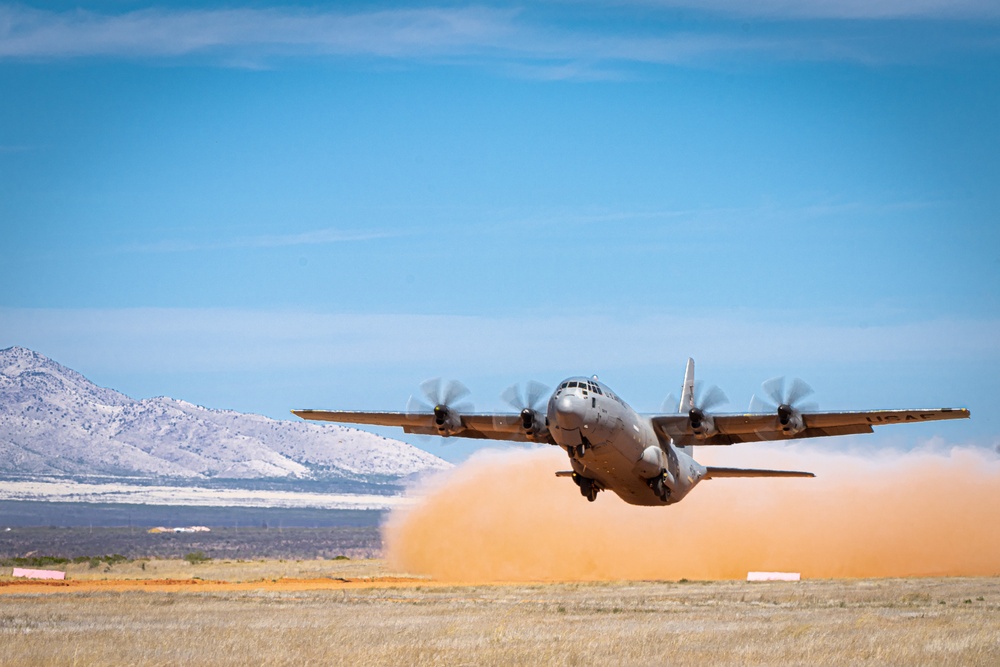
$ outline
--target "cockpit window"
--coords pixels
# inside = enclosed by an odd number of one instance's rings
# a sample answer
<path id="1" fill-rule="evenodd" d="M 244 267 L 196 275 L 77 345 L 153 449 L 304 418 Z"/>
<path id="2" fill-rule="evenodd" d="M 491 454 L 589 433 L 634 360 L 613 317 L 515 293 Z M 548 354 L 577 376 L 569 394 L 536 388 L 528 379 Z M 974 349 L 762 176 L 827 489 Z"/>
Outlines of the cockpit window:
<path id="1" fill-rule="evenodd" d="M 578 382 L 570 382 L 568 385 L 569 388 L 574 388 L 578 387 Z"/>

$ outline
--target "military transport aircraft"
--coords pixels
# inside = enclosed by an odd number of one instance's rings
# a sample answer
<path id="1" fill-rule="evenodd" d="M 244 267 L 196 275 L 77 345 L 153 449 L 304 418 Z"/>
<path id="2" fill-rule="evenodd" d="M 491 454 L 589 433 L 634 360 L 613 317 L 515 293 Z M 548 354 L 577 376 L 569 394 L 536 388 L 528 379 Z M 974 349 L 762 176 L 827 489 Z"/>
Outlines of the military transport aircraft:
<path id="1" fill-rule="evenodd" d="M 524 390 L 513 386 L 502 395 L 519 413 L 472 414 L 471 407 L 456 403 L 470 393 L 463 385 L 432 380 L 422 385 L 433 406 L 412 400 L 406 412 L 364 412 L 309 410 L 292 410 L 293 414 L 305 419 L 347 423 L 402 427 L 405 433 L 541 443 L 558 446 L 567 451 L 572 470 L 555 472 L 559 477 L 571 477 L 587 500 L 594 501 L 599 491 L 610 490 L 632 505 L 670 505 L 683 499 L 701 480 L 728 477 L 815 477 L 810 472 L 727 468 L 700 465 L 693 457 L 694 445 L 731 445 L 736 443 L 870 433 L 876 425 L 968 418 L 971 412 L 963 408 L 822 412 L 800 402 L 813 391 L 798 378 L 787 384 L 782 377 L 763 383 L 764 393 L 774 404 L 754 396 L 749 414 L 715 414 L 709 410 L 728 401 L 717 387 L 696 391 L 693 359 L 688 360 L 677 411 L 650 416 L 637 413 L 596 377 L 573 377 L 561 382 L 542 408 L 547 388 L 530 382 Z"/>

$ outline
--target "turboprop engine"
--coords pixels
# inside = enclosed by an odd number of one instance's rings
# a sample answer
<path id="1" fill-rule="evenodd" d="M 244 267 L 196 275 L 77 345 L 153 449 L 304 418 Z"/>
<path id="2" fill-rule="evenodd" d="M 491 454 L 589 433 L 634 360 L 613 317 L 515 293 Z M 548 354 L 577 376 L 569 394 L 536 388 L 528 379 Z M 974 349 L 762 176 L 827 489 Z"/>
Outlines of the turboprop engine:
<path id="1" fill-rule="evenodd" d="M 800 413 L 789 405 L 783 404 L 777 407 L 778 422 L 783 432 L 787 435 L 793 435 L 798 433 L 805 429 L 805 425 L 802 417 Z"/>
<path id="2" fill-rule="evenodd" d="M 729 402 L 724 392 L 717 386 L 706 386 L 699 383 L 694 385 L 688 414 L 690 430 L 697 439 L 706 439 L 718 433 L 714 419 L 708 412 L 719 406 Z"/>
<path id="3" fill-rule="evenodd" d="M 422 392 L 429 403 L 423 401 L 411 395 L 407 405 L 407 413 L 420 414 L 433 413 L 433 424 L 439 435 L 446 437 L 461 433 L 464 429 L 462 424 L 461 413 L 468 413 L 473 409 L 471 403 L 457 403 L 471 393 L 464 385 L 457 381 L 444 382 L 439 377 L 420 384 Z"/>
<path id="4" fill-rule="evenodd" d="M 510 386 L 502 393 L 501 397 L 506 403 L 519 412 L 519 424 L 525 435 L 529 441 L 545 440 L 549 432 L 547 420 L 544 409 L 549 390 L 545 385 L 534 381 L 530 381 L 523 386 L 517 385 Z"/>
<path id="5" fill-rule="evenodd" d="M 545 438 L 548 434 L 548 428 L 546 424 L 546 418 L 534 409 L 529 408 L 525 408 L 520 412 L 521 425 L 527 438 L 532 441 Z"/>
<path id="6" fill-rule="evenodd" d="M 448 436 L 456 433 L 462 430 L 461 417 L 445 405 L 438 405 L 433 408 L 435 426 L 441 436 Z"/>
<path id="7" fill-rule="evenodd" d="M 801 413 L 815 409 L 815 404 L 804 404 L 802 400 L 814 393 L 811 387 L 799 378 L 795 378 L 786 385 L 785 377 L 780 377 L 769 380 L 762 384 L 763 393 L 770 398 L 770 402 L 756 395 L 752 397 L 750 407 L 751 412 L 775 412 L 777 416 L 777 425 L 785 435 L 792 436 L 801 432 L 807 427 Z"/>
<path id="8" fill-rule="evenodd" d="M 689 418 L 691 430 L 696 437 L 700 439 L 705 439 L 717 433 L 714 418 L 705 414 L 700 408 L 694 408 L 689 411 Z"/>

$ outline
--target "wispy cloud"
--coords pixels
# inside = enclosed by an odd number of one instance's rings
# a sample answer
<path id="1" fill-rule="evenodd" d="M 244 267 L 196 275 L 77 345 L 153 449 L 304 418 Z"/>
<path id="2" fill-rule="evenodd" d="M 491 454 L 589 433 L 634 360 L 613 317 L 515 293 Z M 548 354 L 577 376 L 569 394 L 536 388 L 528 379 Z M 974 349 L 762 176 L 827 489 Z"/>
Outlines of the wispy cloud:
<path id="1" fill-rule="evenodd" d="M 465 52 L 474 47 L 488 48 L 509 39 L 515 12 L 483 8 L 409 9 L 354 13 L 293 9 L 145 9 L 119 14 L 102 14 L 83 10 L 56 12 L 17 7 L 0 8 L 0 56 L 53 58 L 83 56 L 131 56 L 136 57 L 179 56 L 248 47 L 266 51 L 402 57 L 444 55 L 460 50 Z"/>
<path id="2" fill-rule="evenodd" d="M 117 252 L 156 253 L 183 252 L 248 248 L 275 248 L 297 246 L 326 245 L 332 244 L 373 240 L 400 236 L 401 233 L 381 231 L 347 231 L 336 229 L 321 229 L 307 232 L 233 237 L 226 239 L 202 240 L 169 240 L 120 246 Z"/>
<path id="3" fill-rule="evenodd" d="M 624 225 L 643 225 L 657 223 L 649 228 L 652 235 L 670 234 L 670 243 L 676 244 L 679 238 L 674 234 L 696 227 L 703 232 L 711 227 L 723 234 L 732 234 L 751 222 L 758 227 L 774 224 L 801 224 L 812 221 L 825 223 L 841 221 L 848 217 L 865 216 L 871 225 L 873 219 L 895 213 L 931 209 L 948 203 L 932 199 L 892 200 L 877 201 L 853 200 L 847 201 L 830 197 L 801 203 L 789 202 L 770 202 L 752 206 L 642 209 L 638 208 L 613 209 L 561 208 L 526 211 L 495 210 L 493 218 L 474 227 L 477 234 L 493 232 L 505 235 L 513 228 L 545 233 L 551 231 L 561 239 L 566 228 L 582 226 L 601 226 L 613 223 Z"/>
<path id="4" fill-rule="evenodd" d="M 731 0 L 638 2 L 634 5 L 689 9 L 724 19 L 701 22 L 697 29 L 681 28 L 664 12 L 647 21 L 625 3 L 609 10 L 617 20 L 604 22 L 576 21 L 571 9 L 541 15 L 526 9 L 483 7 L 416 8 L 351 11 L 291 8 L 143 9 L 117 14 L 80 10 L 60 12 L 14 6 L 0 7 L 0 59 L 59 59 L 83 57 L 144 58 L 204 57 L 227 66 L 260 67 L 273 57 L 368 57 L 473 64 L 491 63 L 518 77 L 543 79 L 597 79 L 625 77 L 622 65 L 690 64 L 738 54 L 759 54 L 773 58 L 868 61 L 879 60 L 878 43 L 852 36 L 783 33 L 780 29 L 747 34 L 739 24 L 744 17 L 780 20 L 919 18 L 1000 18 L 1000 5 L 974 0 L 921 0 L 917 2 L 844 0 L 804 3 L 769 0 L 756 4 Z"/>
<path id="5" fill-rule="evenodd" d="M 582 358 L 593 368 L 673 367 L 682 353 L 722 363 L 783 362 L 791 358 L 802 364 L 941 361 L 999 361 L 1000 321 L 945 319 L 865 325 L 808 321 L 803 310 L 798 322 L 779 321 L 765 313 L 728 313 L 717 315 L 639 315 L 626 319 L 594 314 L 512 317 L 409 314 L 346 314 L 283 310 L 253 310 L 198 308 L 48 309 L 0 308 L 0 345 L 21 344 L 44 350 L 87 345 L 112 352 L 120 363 L 136 364 L 135 368 L 220 370 L 245 369 L 250 358 L 257 368 L 368 366 L 404 368 L 433 362 L 473 369 L 529 366 L 532 372 L 577 368 Z M 607 344 L 595 347 L 590 336 L 567 336 L 565 332 L 596 331 Z"/>
<path id="6" fill-rule="evenodd" d="M 630 4 L 649 7 L 689 9 L 737 17 L 750 17 L 783 20 L 808 19 L 867 19 L 928 18 L 961 19 L 992 18 L 1000 16 L 1000 6 L 992 0 L 757 0 L 750 2 L 743 0 L 633 0 Z"/>
<path id="7" fill-rule="evenodd" d="M 459 377 L 475 392 L 477 409 L 503 408 L 496 397 L 504 386 L 530 378 L 551 383 L 573 374 L 598 372 L 641 410 L 658 410 L 664 395 L 678 386 L 685 357 L 695 356 L 704 379 L 723 383 L 733 410 L 743 409 L 763 379 L 783 373 L 801 375 L 814 384 L 823 408 L 844 408 L 966 405 L 974 412 L 973 426 L 992 446 L 998 440 L 990 417 L 998 400 L 995 378 L 1000 361 L 1000 320 L 941 319 L 858 326 L 861 314 L 838 322 L 810 320 L 805 308 L 797 308 L 792 322 L 760 312 L 729 311 L 705 315 L 634 313 L 620 319 L 599 314 L 524 316 L 326 313 L 295 310 L 195 308 L 48 309 L 0 308 L 0 348 L 23 344 L 102 382 L 137 397 L 167 394 L 213 406 L 259 411 L 281 418 L 293 405 L 364 409 L 401 407 L 420 381 L 433 376 Z"/>

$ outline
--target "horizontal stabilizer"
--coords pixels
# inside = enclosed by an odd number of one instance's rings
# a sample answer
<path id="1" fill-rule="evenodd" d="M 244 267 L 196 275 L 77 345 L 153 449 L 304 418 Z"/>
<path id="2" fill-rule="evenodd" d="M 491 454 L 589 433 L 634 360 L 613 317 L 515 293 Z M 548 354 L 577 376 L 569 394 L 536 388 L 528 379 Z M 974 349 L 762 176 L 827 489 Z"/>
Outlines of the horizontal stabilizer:
<path id="1" fill-rule="evenodd" d="M 558 477 L 572 477 L 574 473 L 572 472 L 574 471 L 558 471 L 554 474 Z"/>
<path id="2" fill-rule="evenodd" d="M 816 476 L 811 472 L 752 469 L 714 467 L 708 466 L 704 479 L 731 477 L 802 477 L 811 478 Z"/>

